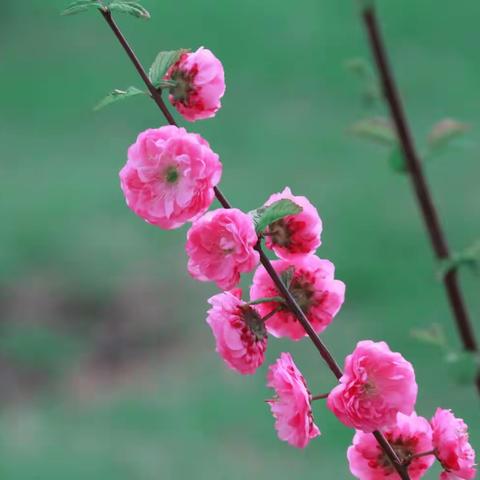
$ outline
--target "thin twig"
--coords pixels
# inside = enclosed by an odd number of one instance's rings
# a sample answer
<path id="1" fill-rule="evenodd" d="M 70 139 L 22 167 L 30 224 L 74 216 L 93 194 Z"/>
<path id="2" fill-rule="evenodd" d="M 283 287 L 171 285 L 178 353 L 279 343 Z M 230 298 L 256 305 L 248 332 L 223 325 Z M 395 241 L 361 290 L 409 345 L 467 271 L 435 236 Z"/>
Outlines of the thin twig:
<path id="1" fill-rule="evenodd" d="M 260 253 L 260 261 L 284 298 L 289 308 L 301 324 L 317 349 L 321 356 L 337 379 L 341 378 L 343 373 L 339 366 L 326 346 L 317 334 L 303 311 L 278 274 L 274 269 L 270 261 L 262 249 L 260 243 L 260 239 L 255 248 Z M 157 91 L 151 82 L 141 64 L 113 19 L 110 11 L 106 7 L 99 10 L 131 60 L 140 76 L 150 92 L 153 99 L 161 110 L 169 124 L 176 125 L 175 120 L 168 110 L 161 96 L 161 90 Z M 378 442 L 391 462 L 399 474 L 402 480 L 411 480 L 405 467 L 402 463 L 393 448 L 381 433 L 377 431 L 374 434 Z M 218 187 L 215 187 L 215 194 L 217 199 L 224 208 L 232 208 L 231 204 L 223 194 Z"/>
<path id="2" fill-rule="evenodd" d="M 423 171 L 422 165 L 418 156 L 395 82 L 393 72 L 388 61 L 385 44 L 381 34 L 374 6 L 370 6 L 362 11 L 363 21 L 368 34 L 369 43 L 373 54 L 387 104 L 391 114 L 413 186 L 417 201 L 436 257 L 441 260 L 449 258 L 450 254 L 445 235 L 442 229 L 434 202 Z M 444 287 L 454 316 L 457 328 L 465 350 L 475 352 L 479 351 L 472 324 L 468 315 L 466 306 L 459 286 L 456 269 L 450 269 L 443 278 Z M 480 393 L 480 372 L 476 379 L 477 387 Z"/>

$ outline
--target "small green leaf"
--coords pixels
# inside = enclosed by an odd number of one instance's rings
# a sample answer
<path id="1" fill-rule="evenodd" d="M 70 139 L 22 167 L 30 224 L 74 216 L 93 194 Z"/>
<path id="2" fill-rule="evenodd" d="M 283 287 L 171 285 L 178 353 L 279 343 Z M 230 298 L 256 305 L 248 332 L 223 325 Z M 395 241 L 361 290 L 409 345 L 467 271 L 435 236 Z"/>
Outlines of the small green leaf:
<path id="1" fill-rule="evenodd" d="M 178 61 L 178 60 L 182 54 L 190 50 L 184 49 L 179 50 L 171 51 L 163 51 L 159 53 L 156 57 L 149 70 L 149 78 L 153 85 L 157 87 L 161 87 L 162 82 L 164 82 L 163 78 L 167 72 L 171 65 Z"/>
<path id="2" fill-rule="evenodd" d="M 89 9 L 90 7 L 101 8 L 104 6 L 100 1 L 94 0 L 77 0 L 64 9 L 60 14 L 64 16 L 67 15 L 71 15 L 85 11 Z"/>
<path id="3" fill-rule="evenodd" d="M 270 205 L 261 207 L 251 212 L 250 213 L 254 221 L 256 232 L 259 233 L 263 232 L 269 225 L 289 215 L 297 214 L 302 211 L 302 208 L 289 199 L 282 199 L 275 202 Z"/>
<path id="4" fill-rule="evenodd" d="M 351 133 L 379 144 L 394 147 L 397 143 L 397 136 L 393 127 L 390 121 L 383 117 L 372 117 L 363 119 L 355 123 L 350 129 Z"/>
<path id="5" fill-rule="evenodd" d="M 478 272 L 480 261 L 480 241 L 478 241 L 473 244 L 462 251 L 458 252 L 453 252 L 449 258 L 445 259 L 440 262 L 439 274 L 440 280 L 449 272 L 463 266 L 467 266 Z"/>
<path id="6" fill-rule="evenodd" d="M 147 93 L 135 87 L 131 86 L 124 90 L 115 89 L 98 103 L 94 108 L 95 112 L 106 106 L 119 100 L 125 99 L 129 97 L 140 95 L 148 95 Z"/>
<path id="7" fill-rule="evenodd" d="M 399 173 L 405 173 L 407 170 L 407 168 L 403 153 L 398 143 L 391 151 L 389 156 L 388 161 L 393 170 Z"/>
<path id="8" fill-rule="evenodd" d="M 430 150 L 436 152 L 446 148 L 454 141 L 466 133 L 470 129 L 469 125 L 451 118 L 445 118 L 434 125 L 431 130 L 428 137 L 428 142 Z"/>
<path id="9" fill-rule="evenodd" d="M 290 266 L 290 267 L 283 271 L 280 275 L 282 281 L 288 289 L 290 288 L 295 272 L 295 268 L 294 266 Z"/>
<path id="10" fill-rule="evenodd" d="M 108 6 L 109 11 L 115 11 L 132 15 L 138 18 L 148 19 L 150 18 L 150 14 L 143 6 L 136 2 L 119 0 L 111 2 Z"/>
<path id="11" fill-rule="evenodd" d="M 361 96 L 366 107 L 371 107 L 381 100 L 381 90 L 379 86 L 378 81 L 368 61 L 361 57 L 359 57 L 350 59 L 345 62 L 345 68 L 357 77 L 361 85 Z"/>
<path id="12" fill-rule="evenodd" d="M 443 348 L 447 348 L 447 342 L 445 333 L 441 325 L 435 323 L 427 328 L 421 329 L 412 329 L 410 333 L 412 337 L 421 342 L 437 346 Z"/>

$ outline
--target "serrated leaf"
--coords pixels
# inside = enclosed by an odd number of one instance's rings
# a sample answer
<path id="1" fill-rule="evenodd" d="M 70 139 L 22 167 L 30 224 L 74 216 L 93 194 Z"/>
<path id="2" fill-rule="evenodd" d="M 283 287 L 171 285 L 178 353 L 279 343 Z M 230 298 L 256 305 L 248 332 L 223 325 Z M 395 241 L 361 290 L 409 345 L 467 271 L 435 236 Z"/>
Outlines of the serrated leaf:
<path id="1" fill-rule="evenodd" d="M 473 244 L 462 251 L 458 252 L 453 252 L 450 257 L 441 261 L 439 271 L 439 277 L 442 278 L 449 272 L 463 266 L 467 266 L 477 271 L 480 263 L 480 241 L 478 241 Z"/>
<path id="2" fill-rule="evenodd" d="M 111 2 L 108 6 L 109 11 L 115 11 L 132 15 L 138 18 L 150 19 L 150 14 L 143 6 L 136 2 L 119 0 Z"/>
<path id="3" fill-rule="evenodd" d="M 289 199 L 281 199 L 267 206 L 263 206 L 250 212 L 254 222 L 257 234 L 262 232 L 271 224 L 287 216 L 296 214 L 302 211 L 302 208 Z"/>
<path id="4" fill-rule="evenodd" d="M 467 124 L 451 118 L 445 118 L 434 125 L 429 133 L 428 138 L 429 153 L 437 153 L 443 151 L 466 133 L 471 127 Z"/>
<path id="5" fill-rule="evenodd" d="M 94 108 L 95 112 L 96 111 L 102 108 L 119 100 L 122 100 L 133 96 L 142 95 L 148 95 L 147 93 L 135 87 L 131 86 L 124 90 L 115 89 L 98 103 Z"/>
<path id="6" fill-rule="evenodd" d="M 77 0 L 65 8 L 61 13 L 62 16 L 71 15 L 85 11 L 92 7 L 99 8 L 103 7 L 103 5 L 100 1 L 94 0 Z"/>
<path id="7" fill-rule="evenodd" d="M 443 348 L 447 348 L 447 342 L 445 333 L 441 325 L 437 324 L 432 324 L 430 327 L 422 329 L 412 329 L 410 333 L 412 337 L 424 343 L 434 345 Z"/>
<path id="8" fill-rule="evenodd" d="M 282 272 L 281 272 L 280 276 L 285 286 L 289 289 L 295 273 L 295 266 L 291 266 Z"/>
<path id="9" fill-rule="evenodd" d="M 370 140 L 382 145 L 393 146 L 397 145 L 397 136 L 393 127 L 390 121 L 383 117 L 372 117 L 363 119 L 355 123 L 350 129 L 351 133 L 363 138 Z"/>
<path id="10" fill-rule="evenodd" d="M 178 60 L 183 53 L 188 52 L 188 50 L 184 49 L 178 49 L 180 50 L 168 51 L 163 51 L 159 53 L 156 57 L 149 70 L 149 78 L 153 85 L 157 87 L 161 86 L 164 77 L 171 65 L 178 61 Z"/>
<path id="11" fill-rule="evenodd" d="M 387 161 L 393 170 L 399 173 L 405 173 L 407 170 L 407 168 L 403 153 L 400 146 L 397 144 L 391 151 Z"/>

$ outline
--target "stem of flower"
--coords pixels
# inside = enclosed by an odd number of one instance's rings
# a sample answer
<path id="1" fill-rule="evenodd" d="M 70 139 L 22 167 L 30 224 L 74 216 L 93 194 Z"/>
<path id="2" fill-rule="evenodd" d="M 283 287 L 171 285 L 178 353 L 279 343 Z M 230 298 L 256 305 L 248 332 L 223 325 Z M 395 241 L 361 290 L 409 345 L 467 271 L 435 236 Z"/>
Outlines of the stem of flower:
<path id="1" fill-rule="evenodd" d="M 269 303 L 274 302 L 281 303 L 285 303 L 285 299 L 283 297 L 277 296 L 273 296 L 275 297 L 263 297 L 247 302 L 248 305 L 257 305 L 263 303 Z"/>
<path id="2" fill-rule="evenodd" d="M 265 322 L 275 314 L 284 308 L 282 307 L 284 306 L 279 306 L 277 307 L 262 318 L 262 321 Z M 282 300 L 283 302 L 283 299 Z"/>
<path id="3" fill-rule="evenodd" d="M 343 373 L 339 366 L 326 346 L 314 330 L 306 315 L 300 307 L 278 274 L 273 267 L 270 261 L 261 248 L 261 240 L 260 237 L 255 249 L 260 253 L 260 261 L 272 279 L 285 301 L 288 307 L 297 318 L 303 327 L 322 357 L 325 362 L 337 379 L 342 377 Z M 177 125 L 173 117 L 168 110 L 163 100 L 160 92 L 153 86 L 141 64 L 113 19 L 110 11 L 106 7 L 98 9 L 124 49 L 150 92 L 153 99 L 161 110 L 169 124 L 173 125 Z M 389 459 L 399 474 L 402 480 L 410 480 L 406 467 L 402 463 L 393 448 L 386 439 L 381 432 L 374 432 L 375 437 Z M 232 208 L 230 203 L 223 194 L 218 187 L 214 187 L 215 195 L 217 199 L 224 208 Z"/>
<path id="4" fill-rule="evenodd" d="M 395 82 L 393 72 L 388 61 L 385 44 L 381 34 L 375 10 L 372 1 L 362 11 L 363 20 L 368 36 L 369 42 L 383 88 L 383 92 L 395 126 L 400 144 L 414 189 L 415 195 L 425 223 L 435 255 L 439 259 L 449 258 L 450 254 L 446 238 L 442 229 L 434 202 L 426 180 L 420 160 L 415 148 L 401 100 Z M 447 272 L 443 279 L 445 289 L 456 323 L 457 328 L 465 350 L 474 352 L 478 351 L 478 346 L 470 319 L 459 286 L 456 269 L 452 269 Z M 480 371 L 476 379 L 477 387 L 480 393 Z"/>
<path id="5" fill-rule="evenodd" d="M 411 455 L 406 461 L 405 463 L 408 464 L 410 464 L 414 459 L 419 458 L 426 456 L 432 455 L 436 455 L 436 453 L 435 449 L 432 449 L 432 450 L 415 454 Z"/>
<path id="6" fill-rule="evenodd" d="M 326 394 L 322 394 L 316 395 L 311 397 L 311 401 L 320 400 L 320 399 L 324 399 L 328 398 L 329 394 L 330 393 L 324 393 Z"/>

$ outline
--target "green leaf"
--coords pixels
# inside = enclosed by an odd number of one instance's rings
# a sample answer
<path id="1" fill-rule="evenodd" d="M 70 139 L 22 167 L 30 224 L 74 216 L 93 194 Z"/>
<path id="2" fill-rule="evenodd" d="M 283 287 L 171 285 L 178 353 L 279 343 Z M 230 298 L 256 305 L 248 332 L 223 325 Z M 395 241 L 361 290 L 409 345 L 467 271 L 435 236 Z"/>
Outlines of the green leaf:
<path id="1" fill-rule="evenodd" d="M 125 99 L 129 97 L 140 95 L 148 95 L 147 93 L 135 87 L 131 86 L 124 90 L 115 89 L 98 103 L 94 108 L 95 112 L 106 106 L 119 100 Z"/>
<path id="2" fill-rule="evenodd" d="M 177 62 L 181 55 L 190 50 L 184 49 L 169 51 L 163 51 L 159 53 L 156 57 L 149 70 L 149 78 L 153 85 L 157 87 L 161 87 L 161 83 L 164 82 L 163 78 L 170 66 Z"/>
<path id="3" fill-rule="evenodd" d="M 254 222 L 257 234 L 262 232 L 271 224 L 289 215 L 297 214 L 302 211 L 302 208 L 289 199 L 282 199 L 275 202 L 270 205 L 261 207 L 255 210 L 250 212 Z"/>
<path id="4" fill-rule="evenodd" d="M 389 156 L 388 161 L 393 170 L 399 173 L 405 173 L 407 170 L 407 168 L 403 153 L 398 143 L 391 151 Z"/>
<path id="5" fill-rule="evenodd" d="M 363 119 L 355 123 L 350 130 L 353 134 L 379 144 L 393 147 L 398 143 L 395 131 L 390 121 L 383 117 L 372 117 Z"/>
<path id="6" fill-rule="evenodd" d="M 150 14 L 143 6 L 136 2 L 119 0 L 111 2 L 108 6 L 109 11 L 115 11 L 132 15 L 138 18 L 148 19 L 150 18 Z"/>
<path id="7" fill-rule="evenodd" d="M 94 0 L 77 0 L 69 5 L 69 6 L 60 13 L 64 16 L 67 15 L 71 15 L 85 11 L 89 9 L 90 7 L 101 8 L 104 6 L 100 1 Z"/>
<path id="8" fill-rule="evenodd" d="M 480 263 L 480 241 L 478 241 L 473 244 L 462 251 L 452 253 L 450 257 L 441 261 L 439 271 L 439 276 L 441 280 L 449 271 L 454 270 L 463 266 L 467 266 L 477 271 Z"/>
<path id="9" fill-rule="evenodd" d="M 444 150 L 460 137 L 464 135 L 471 127 L 467 124 L 451 118 L 445 118 L 434 125 L 431 130 L 428 136 L 428 143 L 430 152 L 436 152 Z"/>
<path id="10" fill-rule="evenodd" d="M 290 266 L 290 267 L 283 271 L 280 275 L 281 279 L 287 288 L 288 289 L 290 288 L 294 275 L 295 271 L 295 267 L 294 266 Z"/>
<path id="11" fill-rule="evenodd" d="M 480 366 L 480 357 L 477 352 L 470 352 L 464 351 L 458 352 L 450 351 L 445 358 L 447 366 L 447 370 L 457 383 L 464 385 L 471 384 L 474 380 Z"/>
<path id="12" fill-rule="evenodd" d="M 412 337 L 421 342 L 437 346 L 443 348 L 447 348 L 447 342 L 445 333 L 441 325 L 435 323 L 427 328 L 421 329 L 412 329 L 410 333 Z"/>
<path id="13" fill-rule="evenodd" d="M 361 57 L 359 57 L 350 59 L 345 62 L 345 68 L 358 78 L 362 88 L 361 95 L 364 103 L 367 107 L 371 107 L 381 100 L 381 90 L 376 77 L 368 61 Z"/>

